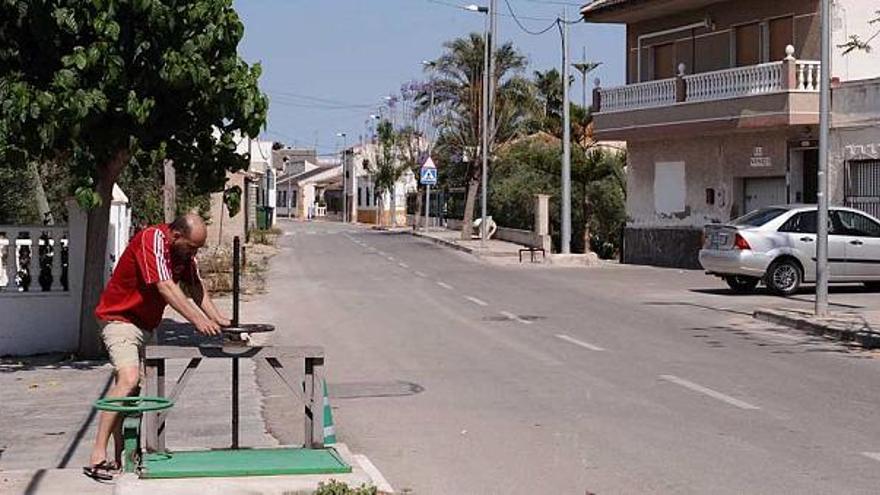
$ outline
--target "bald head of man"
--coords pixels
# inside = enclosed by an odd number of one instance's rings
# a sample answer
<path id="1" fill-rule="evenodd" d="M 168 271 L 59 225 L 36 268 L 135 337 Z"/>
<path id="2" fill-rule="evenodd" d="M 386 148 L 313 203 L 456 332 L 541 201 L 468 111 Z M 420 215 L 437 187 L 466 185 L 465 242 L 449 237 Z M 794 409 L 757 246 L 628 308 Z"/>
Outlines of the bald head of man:
<path id="1" fill-rule="evenodd" d="M 190 258 L 194 256 L 200 248 L 204 246 L 207 238 L 207 228 L 202 218 L 198 215 L 193 213 L 189 213 L 176 218 L 170 225 L 170 229 L 172 234 L 172 247 L 173 255 L 183 258 Z"/>

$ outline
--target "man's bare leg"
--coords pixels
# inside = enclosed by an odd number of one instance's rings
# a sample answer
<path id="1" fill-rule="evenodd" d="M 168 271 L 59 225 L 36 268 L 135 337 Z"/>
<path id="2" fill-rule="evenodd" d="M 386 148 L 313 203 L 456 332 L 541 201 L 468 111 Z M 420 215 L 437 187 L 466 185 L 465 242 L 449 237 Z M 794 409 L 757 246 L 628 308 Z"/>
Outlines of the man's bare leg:
<path id="1" fill-rule="evenodd" d="M 117 430 L 121 428 L 122 416 L 118 413 L 111 411 L 101 411 L 97 434 L 90 458 L 90 465 L 96 465 L 107 459 L 107 448 L 111 434 L 116 436 Z M 106 397 L 113 398 L 130 396 L 137 388 L 139 384 L 139 367 L 135 365 L 118 369 L 116 373 L 116 382 L 114 386 L 108 393 Z M 121 432 L 119 432 L 119 441 L 117 451 L 121 455 Z"/>

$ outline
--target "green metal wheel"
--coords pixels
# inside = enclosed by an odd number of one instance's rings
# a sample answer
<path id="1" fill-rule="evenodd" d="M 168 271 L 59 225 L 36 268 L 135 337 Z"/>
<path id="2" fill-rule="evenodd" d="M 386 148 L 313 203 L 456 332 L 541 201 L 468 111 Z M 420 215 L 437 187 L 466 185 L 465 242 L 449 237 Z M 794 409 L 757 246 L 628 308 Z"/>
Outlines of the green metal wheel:
<path id="1" fill-rule="evenodd" d="M 142 397 L 137 396 L 133 397 L 104 398 L 95 401 L 94 405 L 96 409 L 108 411 L 127 413 L 138 413 L 158 411 L 171 408 L 174 404 L 170 399 L 159 397 Z"/>

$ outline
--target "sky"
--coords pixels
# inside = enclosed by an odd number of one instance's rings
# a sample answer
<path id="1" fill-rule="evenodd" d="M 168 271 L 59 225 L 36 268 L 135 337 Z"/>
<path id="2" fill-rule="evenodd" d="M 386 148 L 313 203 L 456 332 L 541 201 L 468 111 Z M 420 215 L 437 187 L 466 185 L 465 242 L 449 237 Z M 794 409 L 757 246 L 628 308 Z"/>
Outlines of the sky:
<path id="1" fill-rule="evenodd" d="M 474 1 L 438 0 L 235 0 L 234 4 L 245 26 L 245 35 L 239 49 L 244 60 L 262 65 L 261 89 L 270 97 L 268 124 L 261 137 L 293 146 L 317 147 L 319 155 L 336 153 L 344 143 L 337 133 L 345 133 L 348 145 L 364 134 L 366 120 L 383 102 L 384 96 L 398 93 L 403 82 L 428 79 L 420 62 L 439 57 L 444 42 L 471 33 L 484 31 L 485 15 L 458 8 Z M 586 46 L 587 60 L 603 62 L 603 66 L 589 75 L 589 80 L 599 77 L 605 87 L 622 84 L 624 76 L 625 32 L 623 27 L 580 23 L 570 27 L 570 53 L 573 61 L 580 61 Z M 555 28 L 540 36 L 527 35 L 515 23 L 504 0 L 498 0 L 498 38 L 500 42 L 512 42 L 529 60 L 528 72 L 561 67 L 560 34 Z M 563 0 L 508 0 L 519 19 L 529 30 L 538 31 L 548 26 L 567 7 L 570 19 L 577 18 L 578 2 Z M 581 101 L 581 82 L 579 74 L 570 96 Z M 474 2 L 486 6 L 488 0 Z"/>

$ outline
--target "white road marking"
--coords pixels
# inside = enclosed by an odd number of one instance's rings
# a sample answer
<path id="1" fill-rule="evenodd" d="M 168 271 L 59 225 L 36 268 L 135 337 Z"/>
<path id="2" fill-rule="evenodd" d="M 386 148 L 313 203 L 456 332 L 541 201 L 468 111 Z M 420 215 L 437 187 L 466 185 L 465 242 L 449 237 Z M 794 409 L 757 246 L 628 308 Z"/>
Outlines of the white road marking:
<path id="1" fill-rule="evenodd" d="M 392 262 L 395 261 L 395 258 L 391 256 L 387 256 L 387 260 Z"/>
<path id="2" fill-rule="evenodd" d="M 378 254 L 382 256 L 386 256 L 386 253 L 385 252 L 380 250 L 381 251 L 377 251 Z"/>
<path id="3" fill-rule="evenodd" d="M 532 324 L 532 322 L 521 318 L 517 315 L 513 313 L 506 311 L 500 311 L 500 313 L 504 316 L 509 319 L 514 320 L 520 323 L 528 325 Z"/>
<path id="4" fill-rule="evenodd" d="M 359 454 L 352 455 L 363 470 L 367 473 L 377 489 L 381 493 L 395 493 L 393 488 L 380 472 L 365 455 Z"/>
<path id="5" fill-rule="evenodd" d="M 477 298 L 470 296 L 464 296 L 465 298 L 466 299 L 480 306 L 488 306 L 488 303 Z"/>
<path id="6" fill-rule="evenodd" d="M 579 340 L 564 334 L 557 334 L 556 337 L 560 339 L 593 351 L 600 352 L 605 351 L 605 349 L 601 347 Z"/>
<path id="7" fill-rule="evenodd" d="M 448 290 L 454 290 L 454 287 L 444 282 L 440 281 L 438 281 L 437 284 L 438 285 Z"/>
<path id="8" fill-rule="evenodd" d="M 661 379 L 681 386 L 693 391 L 703 394 L 731 405 L 746 410 L 759 410 L 759 407 L 719 392 L 689 381 L 673 375 L 660 375 Z"/>
<path id="9" fill-rule="evenodd" d="M 427 276 L 428 275 L 420 271 L 414 271 L 415 275 L 420 276 L 418 277 L 426 278 Z"/>
<path id="10" fill-rule="evenodd" d="M 862 452 L 862 455 L 876 461 L 880 461 L 880 453 L 876 452 Z"/>
<path id="11" fill-rule="evenodd" d="M 405 263 L 402 262 L 398 263 L 399 266 L 405 269 L 408 269 L 409 267 L 410 266 Z"/>

